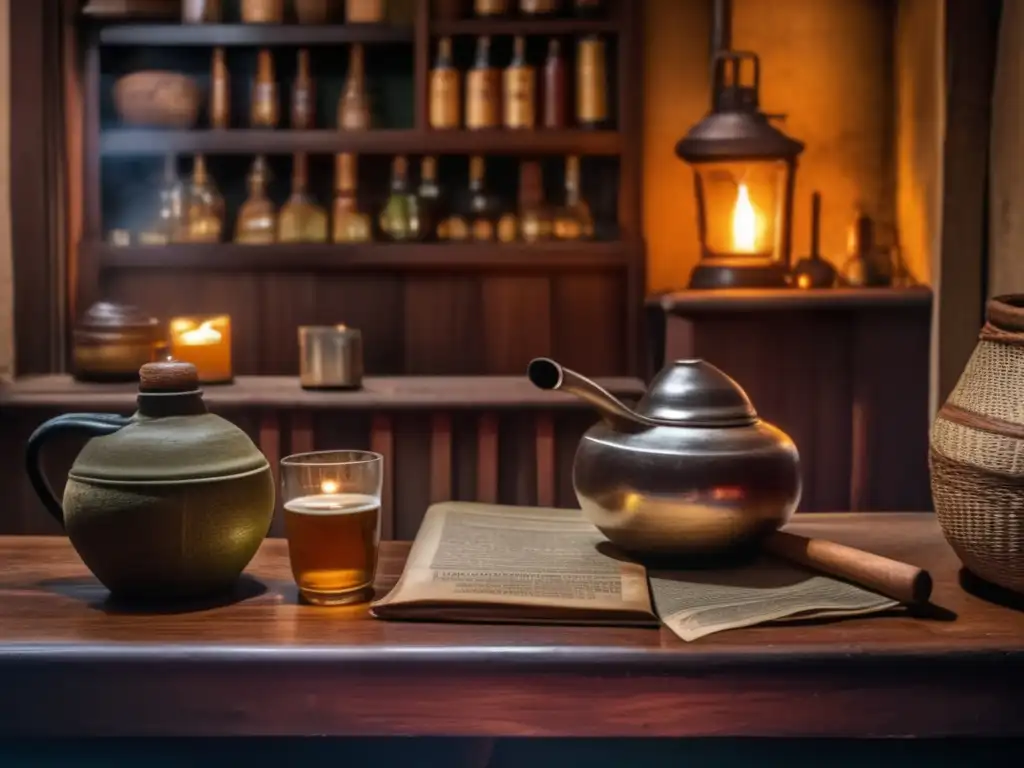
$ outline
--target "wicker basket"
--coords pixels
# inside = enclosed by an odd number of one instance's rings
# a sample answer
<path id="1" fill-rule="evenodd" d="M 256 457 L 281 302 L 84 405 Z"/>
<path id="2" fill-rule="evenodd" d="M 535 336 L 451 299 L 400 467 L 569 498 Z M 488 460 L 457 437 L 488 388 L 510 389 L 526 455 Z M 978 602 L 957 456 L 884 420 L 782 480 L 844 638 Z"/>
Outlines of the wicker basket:
<path id="1" fill-rule="evenodd" d="M 938 520 L 949 543 L 967 568 L 979 578 L 1024 594 L 1024 395 L 1024 295 L 996 297 L 987 304 L 987 320 L 971 358 L 945 405 L 940 409 L 932 429 L 930 459 L 932 493 Z"/>
<path id="2" fill-rule="evenodd" d="M 120 78 L 115 84 L 114 97 L 118 114 L 125 123 L 137 126 L 184 129 L 193 127 L 196 122 L 200 105 L 200 91 L 194 80 L 182 74 L 163 71 L 141 71 Z"/>

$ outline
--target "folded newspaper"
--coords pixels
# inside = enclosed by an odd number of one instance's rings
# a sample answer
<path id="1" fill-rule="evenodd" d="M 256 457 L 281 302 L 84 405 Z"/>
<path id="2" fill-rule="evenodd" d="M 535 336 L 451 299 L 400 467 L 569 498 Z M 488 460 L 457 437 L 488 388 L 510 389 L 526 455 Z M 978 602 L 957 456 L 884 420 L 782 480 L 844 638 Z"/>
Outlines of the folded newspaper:
<path id="1" fill-rule="evenodd" d="M 767 555 L 743 566 L 720 570 L 648 571 L 639 563 L 618 551 L 578 510 L 505 506 L 465 502 L 444 502 L 430 506 L 413 546 L 404 570 L 394 589 L 371 607 L 378 618 L 482 622 L 593 624 L 655 626 L 660 622 L 688 642 L 719 631 L 787 619 L 831 618 L 878 612 L 897 606 L 897 602 L 862 588 Z"/>

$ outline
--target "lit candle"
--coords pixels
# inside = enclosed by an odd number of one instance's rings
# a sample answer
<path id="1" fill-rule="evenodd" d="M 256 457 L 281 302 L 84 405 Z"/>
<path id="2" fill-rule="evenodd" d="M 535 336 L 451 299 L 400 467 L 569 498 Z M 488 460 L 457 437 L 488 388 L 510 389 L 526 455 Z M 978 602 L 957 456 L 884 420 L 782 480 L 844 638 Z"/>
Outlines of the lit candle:
<path id="1" fill-rule="evenodd" d="M 192 363 L 197 369 L 199 381 L 206 384 L 231 382 L 232 378 L 230 317 L 226 315 L 208 318 L 173 318 L 170 325 L 171 353 L 176 359 Z"/>
<path id="2" fill-rule="evenodd" d="M 732 231 L 733 251 L 737 253 L 756 253 L 758 223 L 756 210 L 750 198 L 748 187 L 745 183 L 739 183 L 737 191 L 737 196 L 732 218 Z"/>

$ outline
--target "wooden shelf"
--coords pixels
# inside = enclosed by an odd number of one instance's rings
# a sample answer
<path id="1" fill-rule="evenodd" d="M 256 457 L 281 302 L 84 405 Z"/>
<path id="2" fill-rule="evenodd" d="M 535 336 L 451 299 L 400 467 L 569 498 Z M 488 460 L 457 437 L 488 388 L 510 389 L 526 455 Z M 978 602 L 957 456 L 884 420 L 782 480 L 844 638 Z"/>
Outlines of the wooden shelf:
<path id="1" fill-rule="evenodd" d="M 204 386 L 204 401 L 214 409 L 251 408 L 355 410 L 515 409 L 532 408 L 583 410 L 589 407 L 579 399 L 566 393 L 541 390 L 531 384 L 524 376 L 419 376 L 365 377 L 360 391 L 312 391 L 302 389 L 297 376 L 237 376 L 232 384 Z M 136 401 L 139 385 L 132 383 L 105 384 L 77 382 L 68 375 L 24 376 L 8 384 L 0 384 L 0 406 L 5 408 L 22 407 L 81 409 L 112 411 L 131 409 Z M 596 381 L 619 398 L 634 399 L 644 395 L 644 386 L 640 380 L 628 377 L 604 377 Z"/>
<path id="2" fill-rule="evenodd" d="M 302 244 L 247 245 L 232 243 L 204 244 L 175 244 L 163 246 L 116 246 L 104 243 L 91 246 L 101 268 L 186 269 L 216 271 L 300 271 L 435 270 L 600 269 L 627 267 L 631 258 L 631 249 L 623 242 L 591 242 L 582 241 L 532 244 L 426 243 Z"/>
<path id="3" fill-rule="evenodd" d="M 100 138 L 100 149 L 103 156 L 160 155 L 167 153 L 246 154 L 291 154 L 297 152 L 328 154 L 347 152 L 370 154 L 490 154 L 519 155 L 617 155 L 622 147 L 621 136 L 617 131 L 560 130 L 515 131 L 511 130 L 468 131 L 390 130 L 353 131 L 319 130 L 302 131 L 245 129 L 173 131 L 117 128 L 104 131 Z"/>
<path id="4" fill-rule="evenodd" d="M 437 36 L 526 35 L 548 36 L 565 35 L 581 35 L 598 33 L 609 34 L 616 34 L 621 27 L 621 23 L 613 20 L 571 19 L 529 20 L 512 19 L 506 20 L 467 19 L 451 21 L 431 21 L 431 33 Z"/>
<path id="5" fill-rule="evenodd" d="M 406 25 L 360 24 L 323 25 L 193 24 L 175 24 L 121 24 L 102 27 L 99 33 L 99 44 L 113 46 L 245 46 L 288 45 L 320 45 L 354 43 L 379 43 L 412 42 L 414 27 Z"/>
<path id="6" fill-rule="evenodd" d="M 646 303 L 650 307 L 659 307 L 667 313 L 681 315 L 714 312 L 744 312 L 758 310 L 794 311 L 803 310 L 844 310 L 874 307 L 904 307 L 929 306 L 932 300 L 932 291 L 926 286 L 881 288 L 783 289 L 750 289 L 686 290 L 649 296 Z"/>

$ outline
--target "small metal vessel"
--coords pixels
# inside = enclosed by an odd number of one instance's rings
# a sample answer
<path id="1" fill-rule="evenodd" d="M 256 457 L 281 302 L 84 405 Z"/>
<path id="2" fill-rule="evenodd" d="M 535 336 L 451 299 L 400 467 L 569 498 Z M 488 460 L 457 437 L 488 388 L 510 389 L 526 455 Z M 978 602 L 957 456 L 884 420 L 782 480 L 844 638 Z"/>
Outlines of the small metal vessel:
<path id="1" fill-rule="evenodd" d="M 798 449 L 781 429 L 759 419 L 746 393 L 731 377 L 703 360 L 679 360 L 668 365 L 655 377 L 634 411 L 591 380 L 545 357 L 530 362 L 527 375 L 537 388 L 570 392 L 595 407 L 602 419 L 582 437 L 574 460 L 573 479 L 575 492 L 584 514 L 615 544 L 635 554 L 712 557 L 736 555 L 755 548 L 760 540 L 786 523 L 800 502 L 801 488 Z"/>
<path id="2" fill-rule="evenodd" d="M 300 326 L 299 331 L 300 361 L 300 386 L 305 389 L 358 389 L 362 386 L 363 368 L 363 356 L 362 335 L 359 330 L 342 325 L 329 326 Z"/>

